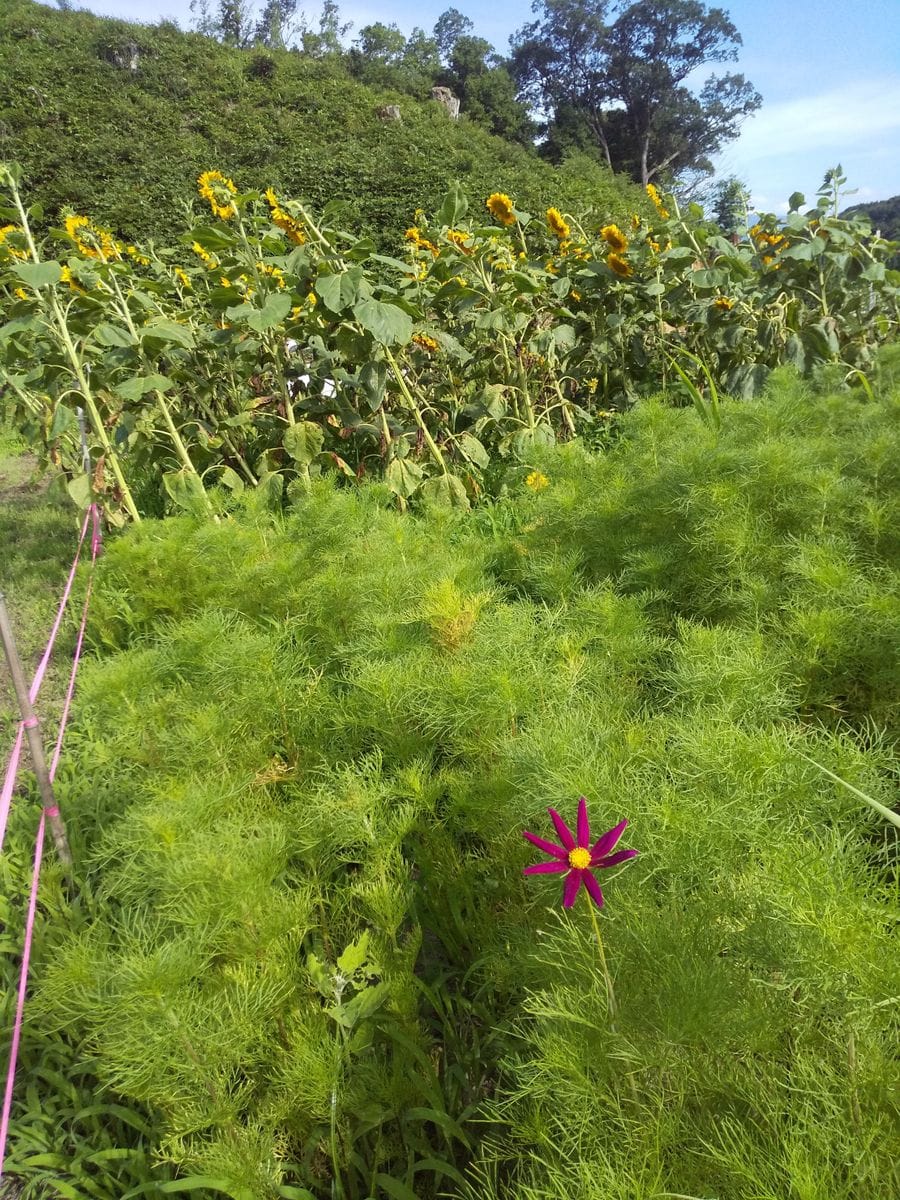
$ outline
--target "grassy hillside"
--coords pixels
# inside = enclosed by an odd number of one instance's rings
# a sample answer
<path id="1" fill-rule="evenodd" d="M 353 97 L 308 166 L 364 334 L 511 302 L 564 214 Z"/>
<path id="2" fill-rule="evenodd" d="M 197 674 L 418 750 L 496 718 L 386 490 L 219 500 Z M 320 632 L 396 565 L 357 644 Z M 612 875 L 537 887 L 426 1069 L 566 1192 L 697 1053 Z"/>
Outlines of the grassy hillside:
<path id="1" fill-rule="evenodd" d="M 244 189 L 272 183 L 320 208 L 332 198 L 348 202 L 343 223 L 351 228 L 390 233 L 409 226 L 416 207 L 433 208 L 453 178 L 462 178 L 473 197 L 499 190 L 515 195 L 520 206 L 596 207 L 620 218 L 646 203 L 638 188 L 586 160 L 555 170 L 528 150 L 496 138 L 465 117 L 452 123 L 437 103 L 370 89 L 350 77 L 339 58 L 316 59 L 293 51 L 267 53 L 261 66 L 257 52 L 235 50 L 167 23 L 151 27 L 100 18 L 86 12 L 59 12 L 26 0 L 6 0 L 0 32 L 0 158 L 22 162 L 30 181 L 29 192 L 53 219 L 66 204 L 109 224 L 119 235 L 135 239 L 166 236 L 176 214 L 195 198 L 194 181 L 200 171 L 222 165 Z M 382 122 L 377 115 L 379 105 L 400 103 L 402 122 Z M 132 46 L 137 50 L 136 70 L 131 69 Z"/>

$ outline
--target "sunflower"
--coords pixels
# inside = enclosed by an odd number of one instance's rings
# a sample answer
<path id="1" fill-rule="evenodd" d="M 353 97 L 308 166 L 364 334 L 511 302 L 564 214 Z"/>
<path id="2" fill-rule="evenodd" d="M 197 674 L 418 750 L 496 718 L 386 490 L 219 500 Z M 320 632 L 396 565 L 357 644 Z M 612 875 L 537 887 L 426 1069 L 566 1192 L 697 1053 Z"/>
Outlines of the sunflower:
<path id="1" fill-rule="evenodd" d="M 471 245 L 472 239 L 472 235 L 465 231 L 450 229 L 446 232 L 446 236 L 459 250 L 468 255 L 472 253 L 472 249 Z"/>
<path id="2" fill-rule="evenodd" d="M 422 349 L 426 351 L 430 354 L 434 354 L 438 352 L 439 348 L 439 343 L 433 338 L 428 335 L 419 333 L 414 333 L 411 340 Z"/>
<path id="3" fill-rule="evenodd" d="M 571 233 L 570 227 L 563 217 L 559 209 L 551 207 L 546 212 L 546 218 L 550 229 L 560 242 L 566 242 L 569 240 Z"/>
<path id="4" fill-rule="evenodd" d="M 513 208 L 513 203 L 508 195 L 501 193 L 494 193 L 486 200 L 486 206 L 492 215 L 502 224 L 508 226 L 515 224 L 516 218 Z"/>
<path id="5" fill-rule="evenodd" d="M 646 184 L 646 191 L 654 205 L 659 216 L 664 220 L 669 219 L 669 212 L 664 206 L 658 191 L 652 183 Z"/>
<path id="6" fill-rule="evenodd" d="M 233 182 L 217 171 L 205 171 L 198 178 L 198 189 L 200 197 L 209 201 L 213 214 L 221 219 L 226 220 L 236 215 L 237 210 L 232 198 L 236 194 L 237 190 Z"/>
<path id="7" fill-rule="evenodd" d="M 724 311 L 730 311 L 734 306 L 734 301 L 727 297 L 720 296 L 715 299 L 714 303 L 714 307 Z"/>
<path id="8" fill-rule="evenodd" d="M 85 257 L 106 261 L 121 258 L 121 252 L 109 230 L 94 227 L 86 216 L 71 215 L 65 219 L 66 231 L 75 243 L 79 253 Z"/>
<path id="9" fill-rule="evenodd" d="M 618 275 L 622 277 L 629 277 L 632 273 L 632 268 L 626 259 L 620 254 L 614 252 L 607 255 L 607 266 Z"/>
<path id="10" fill-rule="evenodd" d="M 622 254 L 628 249 L 628 240 L 616 224 L 609 224 L 600 229 L 601 236 L 616 254 Z"/>
<path id="11" fill-rule="evenodd" d="M 416 248 L 426 250 L 436 257 L 439 253 L 438 247 L 422 236 L 421 232 L 415 225 L 406 230 L 404 235 L 406 239 L 414 244 Z"/>
<path id="12" fill-rule="evenodd" d="M 24 250 L 18 248 L 9 242 L 10 235 L 23 234 L 17 225 L 9 224 L 0 228 L 0 250 L 5 252 L 14 258 L 24 260 L 27 256 Z"/>
<path id="13" fill-rule="evenodd" d="M 542 472 L 536 469 L 529 473 L 524 482 L 527 487 L 534 492 L 538 492 L 544 490 L 549 484 L 549 478 Z"/>
<path id="14" fill-rule="evenodd" d="M 301 222 L 289 214 L 281 205 L 272 187 L 266 189 L 265 197 L 270 208 L 270 220 L 287 236 L 288 240 L 297 245 L 303 245 L 306 241 L 306 236 Z"/>

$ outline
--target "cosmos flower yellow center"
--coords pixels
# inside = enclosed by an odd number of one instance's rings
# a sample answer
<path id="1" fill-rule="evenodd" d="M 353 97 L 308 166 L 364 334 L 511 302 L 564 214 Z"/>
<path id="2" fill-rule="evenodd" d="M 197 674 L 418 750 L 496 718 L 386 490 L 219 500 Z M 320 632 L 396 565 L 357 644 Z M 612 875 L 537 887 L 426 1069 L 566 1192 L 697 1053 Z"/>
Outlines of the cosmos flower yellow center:
<path id="1" fill-rule="evenodd" d="M 570 867 L 577 869 L 586 869 L 590 864 L 591 858 L 590 851 L 583 847 L 577 847 L 569 853 L 568 858 Z"/>

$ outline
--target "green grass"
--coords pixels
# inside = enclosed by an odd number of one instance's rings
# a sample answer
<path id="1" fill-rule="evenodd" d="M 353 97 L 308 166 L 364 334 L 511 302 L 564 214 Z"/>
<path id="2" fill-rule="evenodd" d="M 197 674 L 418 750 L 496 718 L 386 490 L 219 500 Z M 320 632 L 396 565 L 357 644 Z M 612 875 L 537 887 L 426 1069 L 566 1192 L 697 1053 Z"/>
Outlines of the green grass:
<path id="1" fill-rule="evenodd" d="M 35 478 L 35 464 L 18 437 L 0 423 L 0 578 L 0 591 L 4 592 L 23 665 L 30 680 L 46 644 L 78 538 L 77 514 L 69 503 L 54 500 L 47 495 L 46 482 Z M 61 630 L 60 651 L 53 659 L 46 675 L 39 714 L 46 719 L 49 736 L 54 733 L 67 678 L 64 656 L 72 641 L 70 630 Z M 0 655 L 0 745 L 7 746 L 19 717 L 5 661 Z"/>
<path id="2" fill-rule="evenodd" d="M 482 1200 L 658 1200 L 669 1195 L 728 1200 L 883 1200 L 899 1191 L 897 1078 L 897 830 L 803 758 L 811 756 L 888 807 L 893 799 L 900 594 L 896 564 L 898 389 L 887 385 L 871 404 L 848 392 L 815 392 L 782 373 L 758 403 L 724 403 L 718 436 L 692 411 L 639 404 L 603 455 L 573 445 L 546 453 L 547 490 L 533 495 L 511 476 L 506 499 L 467 514 L 440 510 L 401 517 L 380 485 L 337 491 L 320 480 L 285 518 L 249 506 L 229 522 L 148 521 L 116 541 L 104 557 L 61 798 L 70 820 L 83 900 L 43 926 L 23 1082 L 41 1095 L 40 1059 L 62 1046 L 91 1074 L 100 1103 L 127 1104 L 146 1132 L 118 1128 L 119 1196 L 147 1181 L 152 1157 L 202 1195 L 250 1200 L 456 1196 Z M 628 817 L 625 840 L 640 856 L 602 878 L 608 902 L 599 919 L 617 1007 L 611 1012 L 585 901 L 563 915 L 558 879 L 522 878 L 521 867 L 541 857 L 522 840 L 523 827 L 550 837 L 549 804 L 571 821 L 581 792 L 599 832 Z M 118 1196 L 90 1163 L 29 1168 L 19 1151 L 17 1172 L 36 1196 L 62 1178 L 80 1195 Z"/>

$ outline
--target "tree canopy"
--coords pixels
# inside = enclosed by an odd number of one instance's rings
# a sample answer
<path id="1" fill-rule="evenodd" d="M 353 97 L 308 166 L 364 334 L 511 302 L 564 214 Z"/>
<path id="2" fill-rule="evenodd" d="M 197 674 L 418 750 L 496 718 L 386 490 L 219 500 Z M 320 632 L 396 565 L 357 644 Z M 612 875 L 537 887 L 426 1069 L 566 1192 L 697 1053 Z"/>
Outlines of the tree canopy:
<path id="1" fill-rule="evenodd" d="M 742 37 L 723 9 L 705 7 L 699 0 L 642 0 L 627 5 L 606 0 L 533 0 L 536 19 L 522 27 L 513 38 L 512 68 L 522 97 L 545 116 L 548 154 L 558 159 L 567 148 L 597 149 L 608 164 L 645 184 L 658 177 L 692 170 L 711 171 L 710 156 L 738 133 L 741 121 L 760 106 L 761 97 L 742 74 L 711 75 L 697 87 L 696 72 L 708 64 L 735 61 Z"/>

